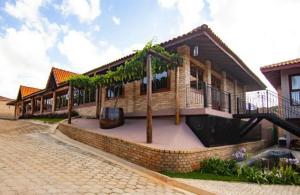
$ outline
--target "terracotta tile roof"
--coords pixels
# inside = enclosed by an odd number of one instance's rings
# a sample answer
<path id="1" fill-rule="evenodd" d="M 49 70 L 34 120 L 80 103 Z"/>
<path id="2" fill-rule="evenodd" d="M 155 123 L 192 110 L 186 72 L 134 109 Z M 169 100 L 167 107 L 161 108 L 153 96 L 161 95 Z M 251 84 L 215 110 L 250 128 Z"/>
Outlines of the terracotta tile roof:
<path id="1" fill-rule="evenodd" d="M 286 61 L 281 62 L 268 65 L 264 66 L 260 68 L 262 72 L 267 72 L 273 70 L 275 68 L 277 69 L 278 68 L 286 66 L 295 64 L 299 64 L 300 62 L 300 58 L 295 58 L 297 59 L 294 59 Z"/>
<path id="2" fill-rule="evenodd" d="M 201 32 L 205 32 L 212 36 L 212 37 L 216 39 L 217 42 L 228 50 L 240 61 L 241 61 L 229 48 L 213 31 L 209 28 L 207 24 L 204 24 L 200 26 L 187 33 L 181 35 L 164 42 L 158 44 L 164 47 L 167 47 L 177 42 L 187 38 L 192 35 Z M 136 52 L 133 53 L 129 54 L 111 62 L 89 71 L 85 73 L 83 73 L 87 75 L 95 71 L 102 70 L 109 67 L 114 66 L 114 64 L 119 63 L 121 64 L 122 63 L 134 56 L 134 55 Z"/>
<path id="3" fill-rule="evenodd" d="M 229 55 L 233 56 L 237 61 L 245 70 L 249 74 L 262 86 L 265 88 L 266 87 L 264 83 L 255 75 L 241 59 L 224 43 L 221 38 L 220 38 L 209 28 L 207 24 L 204 24 L 200 26 L 185 34 L 176 37 L 167 41 L 158 44 L 166 48 L 181 42 L 194 36 L 195 35 L 199 35 L 199 33 L 204 33 L 202 34 L 207 35 L 210 37 L 222 47 L 229 53 Z M 100 71 L 114 66 L 122 63 L 134 56 L 135 53 L 133 53 L 116 60 L 89 71 L 85 73 L 83 73 L 87 75 L 96 71 Z"/>
<path id="4" fill-rule="evenodd" d="M 30 95 L 41 90 L 41 89 L 30 87 L 24 86 L 20 86 L 20 90 L 21 96 L 22 98 L 26 96 Z"/>
<path id="5" fill-rule="evenodd" d="M 6 97 L 0 96 L 0 101 L 12 101 L 14 100 Z"/>
<path id="6" fill-rule="evenodd" d="M 73 76 L 78 75 L 77 73 L 72 72 L 68 71 L 53 67 L 52 70 L 52 72 L 54 76 L 56 84 L 58 85 L 66 81 Z"/>

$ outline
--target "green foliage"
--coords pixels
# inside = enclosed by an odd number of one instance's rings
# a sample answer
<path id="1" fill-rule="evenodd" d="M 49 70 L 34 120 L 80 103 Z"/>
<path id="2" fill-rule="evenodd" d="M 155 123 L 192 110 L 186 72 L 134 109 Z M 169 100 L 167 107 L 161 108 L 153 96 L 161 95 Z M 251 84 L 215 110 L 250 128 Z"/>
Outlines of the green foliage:
<path id="1" fill-rule="evenodd" d="M 233 181 L 238 181 L 251 182 L 261 184 L 277 184 L 296 185 L 300 185 L 300 177 L 298 173 L 290 166 L 286 165 L 281 165 L 278 167 L 274 167 L 271 171 L 265 170 L 260 166 L 246 166 L 238 167 L 236 160 L 223 160 L 216 158 L 211 158 L 201 161 L 201 170 L 195 171 L 188 173 L 174 173 L 168 172 L 162 173 L 171 177 L 187 178 L 200 179 L 210 180 Z"/>
<path id="2" fill-rule="evenodd" d="M 237 173 L 237 162 L 234 160 L 224 160 L 216 158 L 208 158 L 210 159 L 206 159 L 201 162 L 201 167 L 200 172 L 203 173 L 210 173 L 218 175 L 227 176 L 236 175 Z"/>
<path id="3" fill-rule="evenodd" d="M 244 177 L 248 180 L 247 181 L 256 183 L 260 184 L 264 183 L 268 183 L 267 177 L 266 176 L 262 170 L 255 167 L 254 167 L 245 166 L 238 170 L 238 176 L 240 177 Z"/>
<path id="4" fill-rule="evenodd" d="M 238 176 L 247 179 L 247 181 L 256 183 L 261 184 L 289 184 L 300 185 L 300 177 L 298 173 L 290 166 L 282 166 L 275 168 L 275 167 L 270 171 L 266 171 L 266 170 L 255 167 L 243 166 L 245 167 L 241 167 L 238 171 Z"/>
<path id="5" fill-rule="evenodd" d="M 108 70 L 104 75 L 98 75 L 94 77 L 90 77 L 83 75 L 78 75 L 73 77 L 68 80 L 74 86 L 79 88 L 94 87 L 99 85 L 106 86 L 110 86 L 118 84 L 125 83 L 144 78 L 145 74 L 145 67 L 147 56 L 150 50 L 154 51 L 160 54 L 169 58 L 173 63 L 168 62 L 160 57 L 153 55 L 151 59 L 152 69 L 153 74 L 161 73 L 169 69 L 174 69 L 180 62 L 180 58 L 178 54 L 172 53 L 167 52 L 164 48 L 159 45 L 154 45 L 150 42 L 141 50 L 136 52 L 134 56 L 129 60 L 124 63 L 125 64 L 120 66 L 115 70 Z"/>

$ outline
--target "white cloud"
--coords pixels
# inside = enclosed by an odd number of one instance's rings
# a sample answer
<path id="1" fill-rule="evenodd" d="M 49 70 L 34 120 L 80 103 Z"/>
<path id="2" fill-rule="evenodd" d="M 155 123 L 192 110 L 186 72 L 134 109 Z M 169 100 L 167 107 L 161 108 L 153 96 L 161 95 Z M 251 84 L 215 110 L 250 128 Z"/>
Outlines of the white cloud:
<path id="1" fill-rule="evenodd" d="M 256 73 L 265 81 L 266 80 L 259 70 L 260 66 L 295 58 L 300 56 L 299 47 L 300 49 L 300 26 L 296 24 L 299 17 L 300 19 L 300 12 L 296 10 L 300 7 L 300 1 L 294 0 L 267 0 L 263 1 L 257 0 L 246 1 L 232 0 L 211 0 L 209 3 L 212 21 L 208 23 L 215 31 L 245 62 Z"/>
<path id="2" fill-rule="evenodd" d="M 63 0 L 63 2 L 60 8 L 65 15 L 74 15 L 78 17 L 81 23 L 82 22 L 91 22 L 97 18 L 101 13 L 100 2 L 100 0 Z"/>
<path id="3" fill-rule="evenodd" d="M 117 25 L 120 25 L 120 18 L 119 18 L 115 16 L 112 17 L 113 22 Z"/>
<path id="4" fill-rule="evenodd" d="M 261 78 L 265 81 L 266 80 L 259 70 L 260 66 L 272 63 L 299 57 L 300 55 L 300 26 L 297 25 L 300 14 L 298 10 L 300 6 L 300 1 L 294 0 L 246 0 L 242 1 L 238 0 L 207 0 L 209 17 L 200 17 L 204 14 L 203 5 L 203 1 L 199 0 L 197 5 L 191 0 L 157 0 L 160 6 L 167 9 L 177 9 L 179 14 L 179 28 L 180 33 L 185 32 L 206 22 L 218 36 Z"/>
<path id="5" fill-rule="evenodd" d="M 6 27 L 0 37 L 0 62 L 1 60 L 0 69 L 1 69 L 0 76 L 0 82 L 1 94 L 14 98 L 16 97 L 16 93 L 20 84 L 43 88 L 45 87 L 45 77 L 49 72 L 52 63 L 48 55 L 48 51 L 55 46 L 59 32 L 63 29 L 55 23 L 50 23 L 47 18 L 43 17 L 40 13 L 40 8 L 50 2 L 52 0 L 37 0 L 33 1 L 27 0 L 18 0 L 14 3 L 6 3 L 4 9 L 9 14 L 22 22 L 22 26 L 18 29 Z"/>
<path id="6" fill-rule="evenodd" d="M 78 72 L 82 73 L 92 69 L 116 59 L 122 56 L 122 52 L 118 49 L 112 45 L 107 44 L 109 43 L 104 42 L 95 45 L 88 35 L 84 33 L 72 30 L 64 37 L 63 41 L 58 44 L 58 48 L 61 53 L 66 56 L 71 66 Z"/>
<path id="7" fill-rule="evenodd" d="M 18 88 L 20 84 L 43 88 L 45 84 L 45 75 L 47 75 L 50 69 L 51 61 L 48 56 L 47 52 L 50 48 L 54 46 L 56 38 L 55 37 L 57 32 L 53 31 L 49 34 L 44 32 L 40 32 L 35 30 L 30 30 L 28 27 L 24 26 L 19 30 L 12 28 L 8 28 L 6 31 L 4 36 L 0 38 L 0 70 L 1 68 L 0 75 L 1 80 L 0 81 L 1 95 L 3 95 L 14 98 L 16 97 Z"/>
<path id="8" fill-rule="evenodd" d="M 94 27 L 94 31 L 99 32 L 100 30 L 100 26 L 99 25 L 95 25 Z"/>
<path id="9" fill-rule="evenodd" d="M 40 17 L 39 11 L 40 7 L 46 4 L 50 0 L 33 0 L 35 1 L 27 0 L 18 0 L 14 3 L 16 4 L 6 2 L 5 5 L 4 9 L 7 13 L 16 18 L 25 22 L 27 26 L 32 26 L 37 27 L 38 25 L 40 29 L 40 21 L 41 15 Z"/>
<path id="10" fill-rule="evenodd" d="M 179 28 L 181 33 L 184 33 L 191 30 L 196 27 L 202 25 L 200 24 L 204 21 L 201 15 L 202 11 L 204 7 L 204 0 L 158 0 L 158 2 L 161 7 L 170 9 L 171 8 L 176 8 L 178 11 L 180 16 L 179 19 Z"/>

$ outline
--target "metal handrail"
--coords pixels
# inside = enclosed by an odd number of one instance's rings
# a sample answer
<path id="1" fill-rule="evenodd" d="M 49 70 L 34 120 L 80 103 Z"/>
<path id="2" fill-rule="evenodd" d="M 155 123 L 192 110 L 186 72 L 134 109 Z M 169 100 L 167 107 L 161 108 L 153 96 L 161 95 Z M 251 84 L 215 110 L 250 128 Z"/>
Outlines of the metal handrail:
<path id="1" fill-rule="evenodd" d="M 237 103 L 235 112 L 238 114 L 251 113 L 271 113 L 276 115 L 279 117 L 284 119 L 289 118 L 296 118 L 300 117 L 300 109 L 295 107 L 291 106 L 291 103 L 289 99 L 285 97 L 283 97 L 273 92 L 268 90 L 263 90 L 265 91 L 260 91 L 256 93 L 252 93 L 251 95 L 247 95 L 243 94 L 236 97 L 238 103 Z"/>

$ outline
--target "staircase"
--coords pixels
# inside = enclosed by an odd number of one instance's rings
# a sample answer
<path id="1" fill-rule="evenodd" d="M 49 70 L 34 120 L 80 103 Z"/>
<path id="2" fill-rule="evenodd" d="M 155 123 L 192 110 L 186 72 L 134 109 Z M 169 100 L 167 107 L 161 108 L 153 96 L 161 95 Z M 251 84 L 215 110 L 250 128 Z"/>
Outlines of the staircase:
<path id="1" fill-rule="evenodd" d="M 241 94 L 236 97 L 236 105 L 235 112 L 233 115 L 234 118 L 249 119 L 240 129 L 240 136 L 242 137 L 250 131 L 263 119 L 265 119 L 280 127 L 293 134 L 300 137 L 300 127 L 296 125 L 289 121 L 289 119 L 298 118 L 300 119 L 300 107 L 291 106 L 290 100 L 284 97 L 280 96 L 273 92 L 268 90 L 256 92 L 250 92 L 246 94 Z"/>

